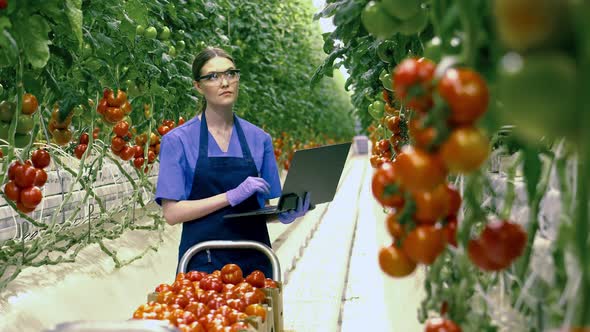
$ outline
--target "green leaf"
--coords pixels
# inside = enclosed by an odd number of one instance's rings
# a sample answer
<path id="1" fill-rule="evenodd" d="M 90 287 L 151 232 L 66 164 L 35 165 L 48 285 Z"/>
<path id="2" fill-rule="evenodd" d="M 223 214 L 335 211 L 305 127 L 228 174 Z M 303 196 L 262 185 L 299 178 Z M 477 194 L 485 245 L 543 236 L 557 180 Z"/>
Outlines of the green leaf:
<path id="1" fill-rule="evenodd" d="M 523 152 L 524 154 L 524 160 L 523 169 L 528 197 L 529 202 L 533 200 L 536 197 L 537 185 L 540 179 L 543 165 L 541 160 L 539 157 L 539 151 L 536 149 L 526 147 Z"/>
<path id="2" fill-rule="evenodd" d="M 65 13 L 69 21 L 71 27 L 78 43 L 79 47 L 82 47 L 83 43 L 83 35 L 82 30 L 83 16 L 81 8 L 82 4 L 82 0 L 65 0 Z"/>
<path id="3" fill-rule="evenodd" d="M 138 25 L 149 26 L 148 17 L 148 9 L 143 1 L 135 0 L 128 0 L 125 4 L 125 10 L 127 15 Z"/>
<path id="4" fill-rule="evenodd" d="M 35 15 L 25 18 L 25 21 L 20 21 L 14 25 L 20 27 L 16 32 L 16 39 L 23 48 L 27 61 L 35 68 L 43 68 L 47 63 L 50 57 L 49 46 L 51 44 L 48 35 L 51 30 L 47 21 L 41 15 Z"/>
<path id="5" fill-rule="evenodd" d="M 15 65 L 17 56 L 17 51 L 13 45 L 17 45 L 13 37 L 7 29 L 12 26 L 10 21 L 8 17 L 0 17 L 0 68 L 5 67 L 11 67 Z"/>

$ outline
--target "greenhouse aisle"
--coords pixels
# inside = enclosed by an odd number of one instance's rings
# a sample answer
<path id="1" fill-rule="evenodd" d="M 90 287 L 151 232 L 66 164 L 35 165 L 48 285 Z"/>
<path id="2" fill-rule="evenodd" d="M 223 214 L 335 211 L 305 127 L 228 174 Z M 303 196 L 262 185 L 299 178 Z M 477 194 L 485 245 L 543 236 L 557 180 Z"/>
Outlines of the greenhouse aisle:
<path id="1" fill-rule="evenodd" d="M 372 197 L 371 188 L 372 171 L 367 155 L 357 155 L 350 159 L 350 171 L 343 180 L 336 196 L 324 214 L 317 230 L 290 276 L 284 292 L 284 323 L 286 331 L 360 331 L 368 325 L 379 331 L 399 331 L 410 332 L 423 330 L 417 320 L 417 309 L 423 294 L 421 281 L 423 275 L 420 270 L 412 276 L 401 280 L 391 279 L 382 273 L 377 262 L 377 253 L 380 246 L 391 240 L 384 227 L 384 214 L 381 208 Z"/>

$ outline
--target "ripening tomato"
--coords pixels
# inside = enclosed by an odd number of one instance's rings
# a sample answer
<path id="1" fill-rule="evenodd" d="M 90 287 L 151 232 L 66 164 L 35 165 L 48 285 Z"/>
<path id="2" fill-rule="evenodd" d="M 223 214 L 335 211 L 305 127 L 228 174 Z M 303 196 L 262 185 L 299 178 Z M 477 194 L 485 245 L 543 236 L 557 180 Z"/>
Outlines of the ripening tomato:
<path id="1" fill-rule="evenodd" d="M 235 332 L 246 331 L 251 329 L 251 327 L 248 323 L 241 321 L 233 323 L 230 327 L 230 332 Z"/>
<path id="2" fill-rule="evenodd" d="M 150 163 L 150 164 L 155 162 L 156 156 L 155 152 L 151 150 L 148 150 L 148 163 Z"/>
<path id="3" fill-rule="evenodd" d="M 215 310 L 219 309 L 222 306 L 226 305 L 226 301 L 223 297 L 219 296 L 213 298 L 208 301 L 207 305 L 210 309 Z"/>
<path id="4" fill-rule="evenodd" d="M 471 125 L 482 115 L 486 112 L 489 100 L 489 94 L 486 82 L 478 73 L 470 69 L 458 68 L 450 68 L 444 74 L 438 84 L 438 92 L 450 107 L 450 122 L 455 125 Z"/>
<path id="5" fill-rule="evenodd" d="M 372 155 L 370 159 L 371 166 L 374 168 L 378 168 L 385 163 L 391 163 L 391 160 L 387 158 L 383 157 L 379 155 Z"/>
<path id="6" fill-rule="evenodd" d="M 399 134 L 401 131 L 400 125 L 401 119 L 399 116 L 388 116 L 386 120 L 386 124 L 389 130 L 394 134 Z"/>
<path id="7" fill-rule="evenodd" d="M 397 65 L 393 72 L 393 87 L 397 98 L 403 102 L 409 108 L 419 112 L 426 112 L 433 106 L 432 91 L 433 90 L 432 83 L 436 66 L 432 61 L 423 58 L 419 59 L 413 58 L 407 58 Z"/>
<path id="8" fill-rule="evenodd" d="M 246 304 L 243 299 L 237 298 L 239 299 L 228 299 L 226 300 L 227 304 L 229 307 L 239 311 L 242 312 L 245 310 L 246 306 Z"/>
<path id="9" fill-rule="evenodd" d="M 445 318 L 430 318 L 426 323 L 424 332 L 462 332 L 461 328 L 452 321 Z"/>
<path id="10" fill-rule="evenodd" d="M 11 180 L 7 183 L 6 184 L 4 188 L 4 193 L 6 194 L 7 198 L 17 203 L 20 199 L 20 190 L 19 186 L 17 186 L 15 182 Z"/>
<path id="11" fill-rule="evenodd" d="M 53 141 L 58 145 L 63 146 L 67 144 L 71 141 L 72 136 L 72 132 L 68 129 L 55 129 L 52 131 Z"/>
<path id="12" fill-rule="evenodd" d="M 114 151 L 120 152 L 126 145 L 126 141 L 123 139 L 117 136 L 116 136 L 112 138 L 111 142 L 111 146 Z"/>
<path id="13" fill-rule="evenodd" d="M 232 290 L 234 290 L 239 293 L 244 294 L 246 293 L 254 290 L 253 286 L 249 283 L 245 281 L 236 285 L 236 287 Z"/>
<path id="14" fill-rule="evenodd" d="M 114 131 L 115 135 L 122 138 L 129 134 L 129 123 L 126 121 L 118 121 L 113 128 L 113 133 Z"/>
<path id="15" fill-rule="evenodd" d="M 36 149 L 31 155 L 31 160 L 33 164 L 36 168 L 43 168 L 47 167 L 50 163 L 51 158 L 49 154 L 46 150 L 42 149 Z"/>
<path id="16" fill-rule="evenodd" d="M 155 288 L 155 292 L 159 292 L 170 291 L 172 290 L 171 286 L 168 284 L 162 283 Z"/>
<path id="17" fill-rule="evenodd" d="M 121 109 L 125 115 L 129 115 L 132 111 L 132 107 L 131 104 L 127 101 L 125 101 L 120 107 Z"/>
<path id="18" fill-rule="evenodd" d="M 115 107 L 108 107 L 104 115 L 104 119 L 107 123 L 111 124 L 115 124 L 123 119 L 124 115 L 123 110 L 122 112 L 121 108 Z"/>
<path id="19" fill-rule="evenodd" d="M 248 306 L 247 306 L 245 310 L 245 313 L 250 316 L 257 316 L 261 317 L 263 322 L 265 321 L 266 317 L 266 310 L 262 305 L 258 304 L 252 304 Z"/>
<path id="20" fill-rule="evenodd" d="M 37 98 L 33 95 L 29 93 L 27 93 L 23 95 L 22 113 L 24 114 L 28 114 L 29 115 L 35 113 L 38 107 L 38 103 Z"/>
<path id="21" fill-rule="evenodd" d="M 259 270 L 254 270 L 246 277 L 245 281 L 251 285 L 258 288 L 263 288 L 265 279 L 266 278 L 263 272 Z"/>
<path id="22" fill-rule="evenodd" d="M 20 201 L 25 208 L 30 208 L 34 209 L 41 201 L 43 196 L 41 190 L 37 187 L 33 186 L 27 188 L 21 189 L 20 194 Z"/>
<path id="23" fill-rule="evenodd" d="M 442 229 L 429 225 L 422 225 L 417 227 L 409 233 L 403 243 L 403 250 L 413 261 L 428 265 L 432 264 L 440 254 L 444 251 L 446 242 Z"/>
<path id="24" fill-rule="evenodd" d="M 202 278 L 199 284 L 201 289 L 206 290 L 215 290 L 216 292 L 220 292 L 223 288 L 223 282 L 219 278 L 212 276 L 209 276 Z"/>
<path id="25" fill-rule="evenodd" d="M 158 132 L 161 136 L 163 136 L 168 133 L 171 129 L 170 127 L 162 124 L 157 128 Z"/>
<path id="26" fill-rule="evenodd" d="M 224 283 L 237 284 L 243 281 L 243 273 L 241 269 L 238 265 L 234 264 L 226 264 L 221 270 L 221 279 Z"/>
<path id="27" fill-rule="evenodd" d="M 391 163 L 383 163 L 375 172 L 372 179 L 372 192 L 377 201 L 384 206 L 400 208 L 404 203 L 403 193 L 399 184 L 399 177 L 396 170 Z"/>
<path id="28" fill-rule="evenodd" d="M 210 312 L 210 310 L 204 303 L 198 302 L 190 302 L 185 308 L 185 310 L 191 312 L 196 315 L 197 319 L 205 315 Z"/>
<path id="29" fill-rule="evenodd" d="M 409 275 L 414 271 L 416 267 L 416 263 L 411 259 L 407 255 L 404 251 L 398 248 L 393 244 L 389 246 L 381 248 L 378 255 L 379 265 L 383 272 L 392 277 L 400 278 Z"/>
<path id="30" fill-rule="evenodd" d="M 243 296 L 244 301 L 246 305 L 254 304 L 258 303 L 259 304 L 263 303 L 266 298 L 266 296 L 264 292 L 258 288 L 257 288 L 253 290 L 254 291 L 244 293 Z"/>
<path id="31" fill-rule="evenodd" d="M 181 116 L 180 115 L 178 122 L 178 126 L 179 126 L 185 123 L 185 119 Z"/>
<path id="32" fill-rule="evenodd" d="M 440 219 L 448 215 L 450 198 L 448 196 L 447 188 L 446 184 L 442 184 L 431 191 L 423 191 L 413 192 L 412 195 L 414 199 L 416 207 L 414 217 L 415 221 L 420 224 L 435 224 Z"/>
<path id="33" fill-rule="evenodd" d="M 42 187 L 46 182 L 48 177 L 47 174 L 44 169 L 38 168 L 36 168 L 36 174 L 34 182 L 34 185 L 38 187 Z"/>
<path id="34" fill-rule="evenodd" d="M 413 192 L 417 191 L 432 190 L 445 181 L 447 174 L 445 167 L 441 160 L 436 156 L 428 153 L 423 150 L 410 146 L 406 146 L 402 149 L 402 153 L 398 154 L 393 163 L 397 177 L 403 188 Z"/>
<path id="35" fill-rule="evenodd" d="M 468 173 L 477 170 L 487 159 L 490 149 L 488 138 L 478 129 L 474 127 L 464 127 L 453 130 L 449 137 L 440 147 L 440 154 L 441 158 L 448 170 L 454 173 Z"/>
<path id="36" fill-rule="evenodd" d="M 157 144 L 160 143 L 160 136 L 152 132 L 151 134 L 150 132 L 150 145 L 152 145 L 152 146 Z"/>

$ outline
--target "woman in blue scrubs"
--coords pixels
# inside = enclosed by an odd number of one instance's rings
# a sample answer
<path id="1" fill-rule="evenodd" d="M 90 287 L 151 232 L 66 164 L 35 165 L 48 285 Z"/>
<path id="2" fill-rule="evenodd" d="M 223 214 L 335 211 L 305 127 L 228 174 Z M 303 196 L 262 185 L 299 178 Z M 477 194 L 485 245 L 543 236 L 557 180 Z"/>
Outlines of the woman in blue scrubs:
<path id="1" fill-rule="evenodd" d="M 238 96 L 240 72 L 236 67 L 233 58 L 222 49 L 208 48 L 196 56 L 192 67 L 195 88 L 204 98 L 202 112 L 190 120 L 163 136 L 160 151 L 160 166 L 155 201 L 162 206 L 165 220 L 170 225 L 182 223 L 182 232 L 179 250 L 179 260 L 190 247 L 201 242 L 211 240 L 252 240 L 271 246 L 265 216 L 258 216 L 224 219 L 223 215 L 254 210 L 263 206 L 267 200 L 281 196 L 281 188 L 279 176 L 270 135 L 251 123 L 236 116 L 232 110 Z M 263 271 L 267 277 L 273 277 L 270 262 L 263 254 L 254 250 L 216 249 L 200 252 L 190 260 L 187 271 L 197 270 L 211 273 L 229 263 L 238 264 L 246 275 L 256 269 Z M 279 214 L 278 219 L 285 224 L 306 213 L 309 206 L 309 199 L 295 211 Z"/>

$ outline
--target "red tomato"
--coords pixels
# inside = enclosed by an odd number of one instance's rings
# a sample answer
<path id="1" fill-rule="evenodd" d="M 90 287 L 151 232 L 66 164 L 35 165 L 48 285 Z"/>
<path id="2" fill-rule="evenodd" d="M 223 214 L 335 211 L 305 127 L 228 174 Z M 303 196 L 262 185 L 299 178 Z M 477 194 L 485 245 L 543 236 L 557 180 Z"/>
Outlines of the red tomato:
<path id="1" fill-rule="evenodd" d="M 119 89 L 115 98 L 114 91 L 110 90 L 106 96 L 109 106 L 114 107 L 121 107 L 127 100 L 127 95 L 124 91 Z"/>
<path id="2" fill-rule="evenodd" d="M 83 155 L 87 149 L 87 144 L 78 144 L 75 149 L 74 152 L 75 156 L 79 159 L 82 159 Z"/>
<path id="3" fill-rule="evenodd" d="M 15 184 L 21 188 L 27 188 L 33 186 L 35 180 L 36 174 L 36 168 L 25 164 L 23 167 L 19 167 L 15 169 L 15 176 L 14 180 Z"/>
<path id="4" fill-rule="evenodd" d="M 254 287 L 261 288 L 265 287 L 264 286 L 265 276 L 263 272 L 259 270 L 254 270 L 247 276 L 245 281 Z"/>
<path id="5" fill-rule="evenodd" d="M 155 152 L 151 150 L 149 150 L 148 153 L 148 163 L 150 163 L 150 164 L 155 162 L 156 156 Z"/>
<path id="6" fill-rule="evenodd" d="M 178 126 L 179 126 L 185 123 L 185 119 L 181 116 L 180 115 L 178 122 Z"/>
<path id="7" fill-rule="evenodd" d="M 423 59 L 407 58 L 397 65 L 393 72 L 393 87 L 397 98 L 404 102 L 407 107 L 416 111 L 425 112 L 429 110 L 433 105 L 432 92 L 433 88 L 432 83 L 436 66 L 431 60 Z"/>
<path id="8" fill-rule="evenodd" d="M 196 315 L 197 319 L 209 313 L 210 309 L 204 303 L 196 302 L 191 302 L 185 307 L 185 311 L 187 311 L 191 312 Z"/>
<path id="9" fill-rule="evenodd" d="M 414 271 L 416 267 L 416 263 L 410 259 L 406 253 L 392 244 L 390 246 L 381 248 L 378 255 L 379 264 L 383 272 L 390 276 L 399 278 L 404 277 L 410 274 Z"/>
<path id="10" fill-rule="evenodd" d="M 123 147 L 123 148 L 120 152 L 120 158 L 125 161 L 127 161 L 134 157 L 135 151 L 135 149 L 127 145 Z"/>
<path id="11" fill-rule="evenodd" d="M 191 324 L 197 320 L 197 318 L 195 314 L 189 311 L 184 311 L 180 317 L 177 317 L 177 323 L 180 324 L 187 324 L 187 325 Z"/>
<path id="12" fill-rule="evenodd" d="M 8 176 L 9 180 L 14 180 L 16 176 L 17 171 L 21 168 L 23 167 L 23 165 L 20 161 L 16 160 L 17 161 L 12 162 L 9 167 L 8 170 Z"/>
<path id="13" fill-rule="evenodd" d="M 86 133 L 82 133 L 79 139 L 79 144 L 89 144 L 89 135 Z"/>
<path id="14" fill-rule="evenodd" d="M 14 181 L 10 180 L 12 181 L 7 182 L 4 188 L 4 193 L 6 194 L 7 198 L 17 203 L 20 199 L 20 192 L 21 192 L 20 188 L 16 185 Z"/>
<path id="15" fill-rule="evenodd" d="M 377 142 L 375 146 L 377 153 L 383 156 L 387 157 L 387 156 L 391 157 L 391 145 L 388 139 L 382 139 Z"/>
<path id="16" fill-rule="evenodd" d="M 414 220 L 418 223 L 423 224 L 435 224 L 439 219 L 447 216 L 449 209 L 449 200 L 446 184 L 442 184 L 431 191 L 424 191 L 414 192 L 412 195 L 415 201 L 416 207 L 414 216 Z"/>
<path id="17" fill-rule="evenodd" d="M 36 149 L 31 155 L 31 160 L 33 165 L 37 168 L 44 168 L 50 165 L 51 158 L 49 154 L 46 150 L 40 149 Z"/>
<path id="18" fill-rule="evenodd" d="M 221 278 L 224 283 L 234 284 L 234 285 L 239 283 L 243 281 L 243 274 L 241 269 L 238 265 L 234 264 L 227 264 L 222 268 L 221 273 Z"/>
<path id="19" fill-rule="evenodd" d="M 129 123 L 126 121 L 118 121 L 113 128 L 113 133 L 114 131 L 115 135 L 122 138 L 129 134 Z"/>
<path id="20" fill-rule="evenodd" d="M 33 95 L 29 93 L 27 93 L 23 95 L 22 113 L 28 115 L 32 114 L 36 111 L 38 107 L 38 103 L 37 98 Z"/>
<path id="21" fill-rule="evenodd" d="M 403 192 L 400 187 L 399 182 L 399 178 L 397 173 L 397 169 L 394 168 L 392 163 L 383 163 L 375 172 L 372 179 L 372 192 L 377 201 L 384 206 L 400 208 L 404 203 Z"/>
<path id="22" fill-rule="evenodd" d="M 250 326 L 248 323 L 242 321 L 240 322 L 236 322 L 232 324 L 230 328 L 230 332 L 235 332 L 246 331 L 252 328 Z"/>
<path id="23" fill-rule="evenodd" d="M 447 173 L 443 163 L 439 158 L 420 149 L 413 148 L 412 146 L 406 146 L 396 158 L 393 163 L 398 178 L 403 188 L 413 192 L 417 191 L 432 190 L 445 181 Z"/>
<path id="24" fill-rule="evenodd" d="M 440 156 L 446 166 L 451 172 L 458 173 L 468 173 L 477 170 L 486 160 L 488 156 L 490 148 L 488 139 L 479 129 L 472 127 L 462 127 L 453 131 L 445 142 L 440 146 Z"/>
<path id="25" fill-rule="evenodd" d="M 111 143 L 112 143 L 111 146 L 112 150 L 115 151 L 120 152 L 126 145 L 126 141 L 123 139 L 119 137 L 116 136 L 112 138 Z"/>
<path id="26" fill-rule="evenodd" d="M 140 158 L 135 158 L 133 162 L 134 163 L 134 167 L 138 169 L 141 169 L 145 162 L 145 159 L 142 157 L 138 157 Z"/>
<path id="27" fill-rule="evenodd" d="M 34 209 L 41 201 L 43 197 L 41 190 L 37 187 L 33 186 L 23 189 L 21 189 L 20 194 L 20 202 L 23 206 L 27 208 Z"/>
<path id="28" fill-rule="evenodd" d="M 250 283 L 246 282 L 242 282 L 238 284 L 237 284 L 235 288 L 231 290 L 233 290 L 236 292 L 243 294 L 254 290 L 253 286 Z"/>
<path id="29" fill-rule="evenodd" d="M 278 288 L 278 286 L 277 282 L 270 278 L 265 278 L 264 287 L 265 288 Z"/>
<path id="30" fill-rule="evenodd" d="M 172 289 L 172 287 L 168 284 L 163 283 L 163 284 L 158 285 L 155 289 L 155 293 L 156 292 L 171 291 Z"/>
<path id="31" fill-rule="evenodd" d="M 257 316 L 261 317 L 264 322 L 266 318 L 266 310 L 262 305 L 258 304 L 252 304 L 248 306 L 247 306 L 245 310 L 245 313 L 250 316 Z"/>
<path id="32" fill-rule="evenodd" d="M 185 278 L 190 280 L 191 281 L 195 282 L 196 281 L 200 281 L 206 274 L 205 272 L 195 271 L 190 271 L 186 273 Z"/>
<path id="33" fill-rule="evenodd" d="M 31 208 L 29 208 L 23 205 L 22 202 L 17 202 L 17 204 L 16 205 L 18 210 L 24 213 L 29 213 L 35 210 L 35 207 Z"/>
<path id="34" fill-rule="evenodd" d="M 143 157 L 144 155 L 144 150 L 142 146 L 135 145 L 133 146 L 134 152 L 134 157 L 136 158 Z"/>
<path id="35" fill-rule="evenodd" d="M 199 283 L 201 289 L 206 290 L 215 290 L 216 292 L 220 292 L 223 288 L 223 283 L 219 278 L 211 276 L 208 276 L 201 279 L 200 284 Z"/>
<path id="36" fill-rule="evenodd" d="M 389 159 L 385 158 L 378 155 L 372 155 L 370 159 L 371 166 L 374 168 L 378 168 L 385 163 L 389 163 L 392 161 Z"/>
<path id="37" fill-rule="evenodd" d="M 257 288 L 250 292 L 247 292 L 243 294 L 244 301 L 246 305 L 256 304 L 260 304 L 264 302 L 266 298 L 266 296 L 263 291 Z"/>
<path id="38" fill-rule="evenodd" d="M 106 114 L 106 112 L 109 107 L 108 102 L 107 100 L 103 98 L 103 99 L 100 100 L 98 105 L 97 108 L 97 112 L 102 115 Z"/>
<path id="39" fill-rule="evenodd" d="M 131 104 L 127 101 L 125 101 L 120 107 L 121 109 L 125 115 L 129 115 L 132 111 L 132 107 Z"/>
<path id="40" fill-rule="evenodd" d="M 229 307 L 239 311 L 242 312 L 245 310 L 246 306 L 246 304 L 244 300 L 242 299 L 228 299 L 226 302 Z"/>
<path id="41" fill-rule="evenodd" d="M 119 108 L 117 107 L 109 107 L 106 111 L 104 115 L 104 119 L 107 123 L 111 124 L 115 124 L 123 119 L 124 115 L 123 111 Z"/>
<path id="42" fill-rule="evenodd" d="M 422 225 L 417 227 L 409 233 L 403 243 L 403 251 L 407 254 L 409 258 L 416 262 L 428 265 L 432 264 L 445 248 L 445 238 L 442 229 L 437 228 L 434 226 L 426 225 Z"/>
<path id="43" fill-rule="evenodd" d="M 157 129 L 159 134 L 162 136 L 163 136 L 168 133 L 171 129 L 169 126 L 164 125 L 160 125 Z"/>
<path id="44" fill-rule="evenodd" d="M 34 182 L 34 185 L 38 187 L 42 187 L 46 182 L 48 177 L 47 174 L 44 169 L 38 168 L 36 168 L 36 174 Z"/>
<path id="45" fill-rule="evenodd" d="M 406 232 L 403 226 L 399 223 L 398 218 L 398 213 L 394 212 L 391 212 L 387 215 L 386 220 L 386 225 L 389 233 L 394 239 L 399 240 L 405 236 Z"/>
<path id="46" fill-rule="evenodd" d="M 523 252 L 527 242 L 527 232 L 518 224 L 507 221 L 500 221 L 498 222 L 488 223 L 478 239 L 470 241 L 468 247 L 468 254 L 473 263 L 484 270 L 495 271 L 504 269 L 511 265 L 515 259 L 519 257 Z"/>
<path id="47" fill-rule="evenodd" d="M 469 69 L 453 68 L 449 68 L 444 74 L 438 84 L 438 91 L 440 95 L 448 104 L 451 112 L 450 117 L 451 123 L 455 125 L 471 125 L 486 111 L 489 100 L 489 95 L 486 83 L 482 77 L 476 72 Z"/>
<path id="48" fill-rule="evenodd" d="M 425 332 L 462 332 L 461 328 L 452 321 L 444 318 L 430 318 L 426 323 Z"/>

